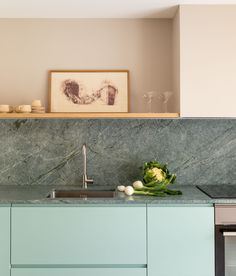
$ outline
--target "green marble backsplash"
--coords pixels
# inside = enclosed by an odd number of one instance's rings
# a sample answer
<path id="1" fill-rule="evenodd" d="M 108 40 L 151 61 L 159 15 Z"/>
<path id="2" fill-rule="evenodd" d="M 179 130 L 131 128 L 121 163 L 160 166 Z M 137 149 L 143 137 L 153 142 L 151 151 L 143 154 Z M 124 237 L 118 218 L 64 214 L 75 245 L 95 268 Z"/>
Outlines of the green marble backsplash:
<path id="1" fill-rule="evenodd" d="M 177 183 L 190 185 L 209 184 L 236 184 L 236 119 L 165 119 L 141 120 L 133 119 L 125 120 L 103 119 L 51 120 L 0 120 L 0 185 L 81 185 L 82 173 L 82 144 L 86 141 L 88 148 L 88 175 L 95 180 L 95 185 L 110 186 L 121 184 L 128 184 L 137 179 L 141 178 L 142 172 L 140 168 L 144 162 L 154 159 L 167 163 L 172 173 L 177 173 Z"/>

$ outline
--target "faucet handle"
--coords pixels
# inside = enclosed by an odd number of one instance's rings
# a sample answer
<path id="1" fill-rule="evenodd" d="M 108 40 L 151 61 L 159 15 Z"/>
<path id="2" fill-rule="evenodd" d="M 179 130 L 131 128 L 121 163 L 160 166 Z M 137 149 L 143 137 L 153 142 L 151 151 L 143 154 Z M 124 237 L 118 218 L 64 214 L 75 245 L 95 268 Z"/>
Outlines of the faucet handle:
<path id="1" fill-rule="evenodd" d="M 86 189 L 87 189 L 87 184 L 93 184 L 94 182 L 94 180 L 92 179 L 88 179 L 87 175 L 85 173 L 83 176 L 83 186 L 82 187 Z"/>
<path id="2" fill-rule="evenodd" d="M 86 182 L 92 184 L 94 183 L 94 180 L 92 179 L 87 179 Z"/>

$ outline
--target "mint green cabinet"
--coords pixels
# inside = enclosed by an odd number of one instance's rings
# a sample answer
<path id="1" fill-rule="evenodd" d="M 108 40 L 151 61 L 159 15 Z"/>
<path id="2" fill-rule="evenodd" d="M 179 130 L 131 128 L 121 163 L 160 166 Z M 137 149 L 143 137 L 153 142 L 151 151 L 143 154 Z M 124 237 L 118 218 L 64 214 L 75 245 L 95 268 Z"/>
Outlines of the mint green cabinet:
<path id="1" fill-rule="evenodd" d="M 145 205 L 132 207 L 120 206 L 110 206 L 101 207 L 94 205 L 94 207 L 12 207 L 12 225 L 11 260 L 13 265 L 61 265 L 90 265 L 88 264 L 99 265 L 105 264 L 114 265 L 139 265 L 146 264 L 146 209 Z"/>
<path id="2" fill-rule="evenodd" d="M 146 269 L 144 268 L 59 268 L 55 269 L 47 268 L 41 268 L 37 269 L 12 269 L 12 271 L 11 276 L 146 276 Z"/>
<path id="3" fill-rule="evenodd" d="M 10 276 L 10 207 L 0 207 L 0 222 L 1 220 L 0 227 L 0 275 L 3 276 Z"/>
<path id="4" fill-rule="evenodd" d="M 214 276 L 214 207 L 208 207 L 158 207 L 152 206 L 154 207 L 148 207 L 147 218 L 148 216 L 148 276 Z"/>
<path id="5" fill-rule="evenodd" d="M 147 206 L 103 206 L 88 206 L 57 206 L 16 206 L 12 207 L 11 216 L 11 260 L 12 268 L 10 276 L 121 276 L 214 276 L 214 208 L 210 206 Z M 0 270 L 0 275 L 9 276 L 10 252 L 10 213 L 9 208 L 3 208 L 0 213 L 4 222 L 3 226 L 0 230 L 4 253 L 0 261 L 4 261 L 6 270 Z"/>

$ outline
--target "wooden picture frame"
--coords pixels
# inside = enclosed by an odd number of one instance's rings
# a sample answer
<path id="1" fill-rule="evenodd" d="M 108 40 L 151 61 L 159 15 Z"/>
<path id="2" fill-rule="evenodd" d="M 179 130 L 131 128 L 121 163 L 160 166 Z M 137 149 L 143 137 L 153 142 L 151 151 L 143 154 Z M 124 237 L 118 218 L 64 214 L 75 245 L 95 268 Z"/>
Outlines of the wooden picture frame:
<path id="1" fill-rule="evenodd" d="M 53 70 L 49 72 L 49 112 L 96 113 L 125 113 L 129 112 L 129 70 L 57 70 Z"/>

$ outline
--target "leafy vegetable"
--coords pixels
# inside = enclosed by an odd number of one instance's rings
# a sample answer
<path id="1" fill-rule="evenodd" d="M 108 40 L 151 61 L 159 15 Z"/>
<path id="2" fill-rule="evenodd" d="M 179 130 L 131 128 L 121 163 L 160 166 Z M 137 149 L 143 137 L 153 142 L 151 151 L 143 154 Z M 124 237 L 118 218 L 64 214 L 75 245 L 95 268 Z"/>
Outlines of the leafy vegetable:
<path id="1" fill-rule="evenodd" d="M 162 164 L 155 160 L 145 163 L 143 169 L 143 183 L 144 181 L 143 187 L 139 188 L 134 187 L 134 194 L 139 194 L 155 196 L 177 195 L 181 195 L 182 193 L 181 191 L 168 189 L 169 184 L 173 184 L 176 179 L 176 175 L 175 174 L 171 174 L 168 169 L 166 164 Z"/>

